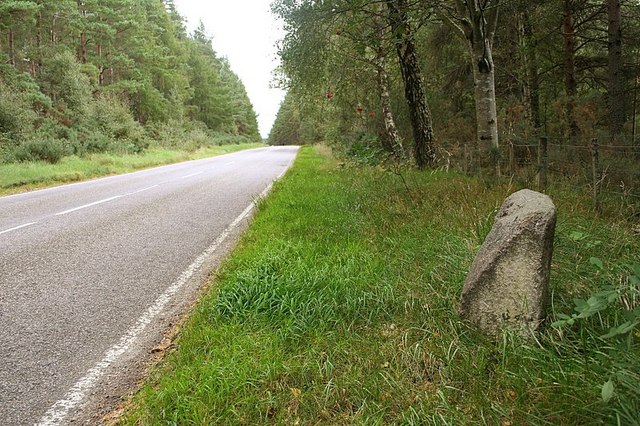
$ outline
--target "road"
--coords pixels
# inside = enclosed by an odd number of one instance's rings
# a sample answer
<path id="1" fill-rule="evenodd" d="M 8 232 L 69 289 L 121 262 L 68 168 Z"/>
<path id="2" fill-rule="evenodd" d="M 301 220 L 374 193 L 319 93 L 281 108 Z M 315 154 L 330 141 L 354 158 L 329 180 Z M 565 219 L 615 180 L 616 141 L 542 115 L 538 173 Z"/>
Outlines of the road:
<path id="1" fill-rule="evenodd" d="M 161 340 L 162 334 L 190 304 L 210 271 L 229 248 L 248 217 L 256 198 L 290 166 L 297 152 L 295 147 L 273 147 L 252 150 L 0 198 L 0 417 L 3 425 L 45 425 L 96 422 L 95 414 L 108 398 L 115 399 L 140 372 L 151 348 Z"/>

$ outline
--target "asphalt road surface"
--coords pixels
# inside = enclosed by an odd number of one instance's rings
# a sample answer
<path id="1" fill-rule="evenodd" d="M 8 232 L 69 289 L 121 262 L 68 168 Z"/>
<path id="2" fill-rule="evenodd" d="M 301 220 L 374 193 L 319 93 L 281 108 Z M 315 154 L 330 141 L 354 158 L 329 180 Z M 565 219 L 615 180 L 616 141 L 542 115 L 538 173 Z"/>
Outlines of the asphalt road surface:
<path id="1" fill-rule="evenodd" d="M 132 380 L 140 370 L 132 367 L 149 357 L 150 349 L 160 341 L 162 334 L 180 312 L 185 310 L 217 261 L 229 248 L 245 222 L 257 197 L 290 166 L 297 152 L 295 147 L 262 148 L 6 197 L 0 198 L 0 422 L 4 425 L 45 425 L 100 422 L 95 413 L 103 408 L 107 397 L 118 399 L 125 383 Z"/>

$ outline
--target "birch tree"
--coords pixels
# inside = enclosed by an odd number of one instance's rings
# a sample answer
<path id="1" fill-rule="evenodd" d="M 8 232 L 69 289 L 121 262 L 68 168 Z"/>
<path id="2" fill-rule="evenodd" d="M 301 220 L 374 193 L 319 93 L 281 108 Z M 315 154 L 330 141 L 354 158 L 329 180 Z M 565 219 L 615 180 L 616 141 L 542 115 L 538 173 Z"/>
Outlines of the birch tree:
<path id="1" fill-rule="evenodd" d="M 492 54 L 494 37 L 497 25 L 499 0 L 454 0 L 454 8 L 446 7 L 438 8 L 439 14 L 445 22 L 455 28 L 456 32 L 467 44 L 470 54 L 473 69 L 474 91 L 476 114 L 477 138 L 479 146 L 489 145 L 492 149 L 497 150 L 499 145 L 498 138 L 497 111 L 496 104 L 494 63 Z"/>
<path id="2" fill-rule="evenodd" d="M 377 46 L 376 46 L 374 63 L 376 70 L 379 91 L 384 125 L 388 142 L 393 148 L 396 154 L 404 155 L 404 148 L 396 126 L 391 104 L 391 97 L 389 85 L 389 76 L 387 70 L 387 50 L 384 45 L 385 27 L 381 19 L 377 18 L 375 22 L 377 37 Z"/>

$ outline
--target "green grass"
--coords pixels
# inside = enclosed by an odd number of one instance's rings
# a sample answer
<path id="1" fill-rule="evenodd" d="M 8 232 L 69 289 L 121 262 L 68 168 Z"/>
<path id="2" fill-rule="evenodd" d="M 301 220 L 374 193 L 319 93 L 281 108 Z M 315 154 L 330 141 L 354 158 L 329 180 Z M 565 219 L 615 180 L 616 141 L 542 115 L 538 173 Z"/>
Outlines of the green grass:
<path id="1" fill-rule="evenodd" d="M 257 216 L 235 251 L 216 276 L 212 292 L 203 298 L 177 339 L 176 347 L 152 374 L 120 420 L 121 424 L 282 424 L 441 425 L 476 424 L 501 425 L 546 424 L 638 424 L 639 405 L 640 355 L 637 330 L 620 339 L 604 340 L 597 338 L 639 303 L 638 290 L 629 279 L 627 264 L 639 263 L 640 243 L 632 225 L 611 215 L 596 217 L 589 211 L 590 199 L 573 192 L 555 188 L 551 193 L 559 209 L 551 287 L 553 298 L 550 321 L 560 313 L 572 313 L 574 296 L 587 298 L 592 291 L 608 284 L 626 289 L 617 306 L 563 329 L 547 327 L 532 341 L 506 333 L 497 339 L 486 338 L 458 318 L 456 310 L 466 272 L 492 224 L 495 212 L 507 195 L 516 189 L 505 184 L 489 185 L 455 173 L 403 171 L 406 188 L 399 176 L 383 169 L 340 164 L 316 150 L 304 148 L 292 169 L 267 200 L 260 202 Z M 602 384 L 611 379 L 615 386 L 613 396 L 606 404 L 601 397 Z M 598 256 L 604 268 L 595 268 L 590 258 Z"/>
<path id="2" fill-rule="evenodd" d="M 251 148 L 255 148 L 265 146 L 259 142 L 252 144 L 235 144 L 204 147 L 192 152 L 156 148 L 148 150 L 141 154 L 120 155 L 110 154 L 93 154 L 82 158 L 74 156 L 63 158 L 58 164 L 51 164 L 44 162 L 12 163 L 0 164 L 0 196 L 53 185 L 83 180 L 108 175 L 125 173 L 145 168 L 229 153 Z"/>

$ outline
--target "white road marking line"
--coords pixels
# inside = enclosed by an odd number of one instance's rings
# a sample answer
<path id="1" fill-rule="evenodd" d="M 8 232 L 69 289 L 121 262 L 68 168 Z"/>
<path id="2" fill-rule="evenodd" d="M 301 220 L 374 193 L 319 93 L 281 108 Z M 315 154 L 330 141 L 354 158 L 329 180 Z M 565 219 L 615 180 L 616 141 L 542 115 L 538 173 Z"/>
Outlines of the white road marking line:
<path id="1" fill-rule="evenodd" d="M 159 185 L 155 185 L 136 191 L 125 194 L 128 196 L 134 195 L 150 190 L 159 187 Z"/>
<path id="2" fill-rule="evenodd" d="M 28 223 L 15 227 L 2 231 L 0 231 L 0 235 L 14 231 L 30 226 L 37 224 L 39 222 L 30 222 L 32 223 Z"/>
<path id="3" fill-rule="evenodd" d="M 194 173 L 181 177 L 181 179 L 185 179 L 199 175 L 205 173 L 203 172 L 196 172 L 198 173 Z"/>
<path id="4" fill-rule="evenodd" d="M 83 209 L 97 205 L 118 199 L 123 197 L 123 195 L 119 195 L 117 196 L 116 196 L 105 199 L 91 203 L 71 209 L 57 213 L 54 215 L 57 216 L 65 215 L 82 209 Z"/>
<path id="5" fill-rule="evenodd" d="M 159 187 L 159 185 L 155 185 L 122 195 L 119 195 L 98 201 L 81 206 L 61 212 L 55 214 L 55 216 L 59 216 L 64 215 L 83 209 L 111 201 L 128 196 L 137 194 Z"/>
<path id="6" fill-rule="evenodd" d="M 147 326 L 160 313 L 173 297 L 228 237 L 241 221 L 245 219 L 254 208 L 255 204 L 251 203 L 218 237 L 178 278 L 146 311 L 118 342 L 108 350 L 102 359 L 93 367 L 66 393 L 64 397 L 53 405 L 45 414 L 37 424 L 39 426 L 52 426 L 61 424 L 70 412 L 80 404 L 98 383 L 108 368 L 122 356 L 130 350 Z"/>

